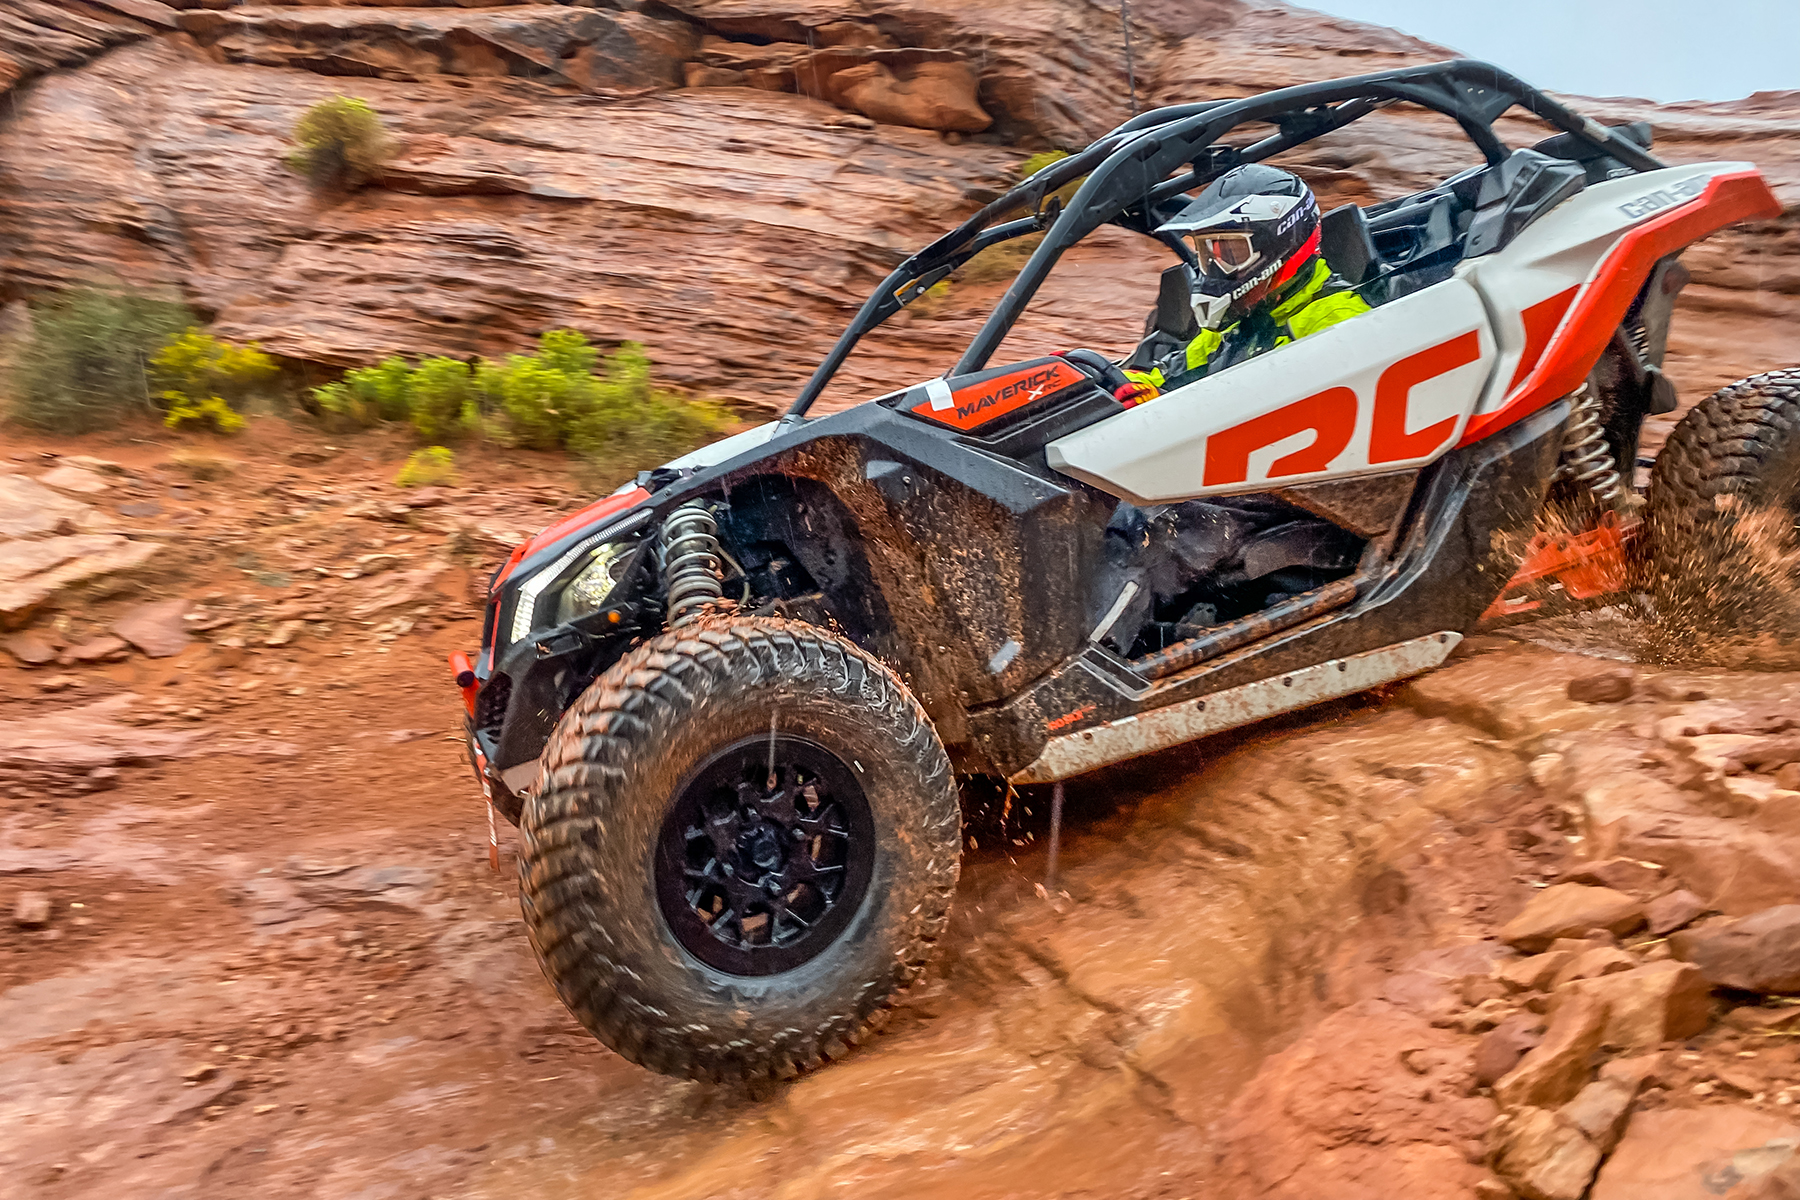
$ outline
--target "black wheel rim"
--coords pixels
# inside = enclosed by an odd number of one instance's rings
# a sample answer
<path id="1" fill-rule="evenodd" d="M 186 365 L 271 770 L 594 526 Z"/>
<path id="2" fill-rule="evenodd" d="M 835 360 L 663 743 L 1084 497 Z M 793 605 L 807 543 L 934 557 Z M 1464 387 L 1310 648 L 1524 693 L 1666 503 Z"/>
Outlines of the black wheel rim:
<path id="1" fill-rule="evenodd" d="M 656 892 L 665 919 L 678 942 L 699 961 L 731 975 L 764 976 L 791 970 L 821 953 L 842 933 L 865 900 L 875 858 L 873 819 L 857 774 L 838 756 L 812 740 L 787 735 L 747 738 L 709 756 L 679 787 L 663 823 L 655 863 Z"/>

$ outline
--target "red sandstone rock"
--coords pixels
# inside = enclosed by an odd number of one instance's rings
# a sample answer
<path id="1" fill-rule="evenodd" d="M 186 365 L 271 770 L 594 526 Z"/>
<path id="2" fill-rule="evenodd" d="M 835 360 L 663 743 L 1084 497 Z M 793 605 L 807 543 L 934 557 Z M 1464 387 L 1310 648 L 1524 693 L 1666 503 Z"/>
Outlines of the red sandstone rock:
<path id="1" fill-rule="evenodd" d="M 1529 1013 L 1519 1013 L 1505 1020 L 1481 1037 L 1476 1046 L 1471 1067 L 1475 1082 L 1480 1086 L 1490 1086 L 1514 1069 L 1525 1054 L 1542 1042 L 1545 1026 L 1542 1017 Z"/>
<path id="2" fill-rule="evenodd" d="M 1751 991 L 1781 993 L 1800 992 L 1800 905 L 1783 905 L 1733 921 L 1713 923 L 1674 934 L 1669 941 L 1676 957 L 1694 965 L 1711 985 Z"/>
<path id="3" fill-rule="evenodd" d="M 1555 994 L 1550 1010 L 1553 1028 L 1563 1007 L 1592 1001 L 1607 1012 L 1602 1043 L 1631 1052 L 1649 1051 L 1664 1042 L 1686 1038 L 1704 1030 L 1711 1021 L 1711 993 L 1700 969 L 1681 961 L 1652 962 L 1627 972 L 1573 982 Z"/>
<path id="4" fill-rule="evenodd" d="M 1646 907 L 1647 928 L 1652 935 L 1663 936 L 1688 924 L 1707 910 L 1707 905 L 1699 897 L 1684 889 L 1679 889 L 1652 900 Z"/>
<path id="5" fill-rule="evenodd" d="M 1578 677 L 1570 681 L 1567 687 L 1567 693 L 1570 699 L 1585 703 L 1616 703 L 1630 698 L 1633 692 L 1635 675 L 1629 668 L 1616 668 Z"/>
<path id="6" fill-rule="evenodd" d="M 1502 941 L 1525 951 L 1545 950 L 1555 939 L 1580 937 L 1592 930 L 1602 929 L 1615 934 L 1627 933 L 1644 925 L 1644 909 L 1642 904 L 1630 896 L 1610 888 L 1585 886 L 1577 884 L 1558 884 L 1533 895 L 1523 910 L 1503 927 L 1500 934 Z"/>
<path id="7" fill-rule="evenodd" d="M 1731 1188 L 1748 1189 L 1792 1160 L 1800 1129 L 1776 1117 L 1745 1108 L 1714 1106 L 1697 1108 L 1665 1108 L 1634 1114 L 1616 1150 L 1603 1166 L 1591 1194 L 1591 1200 L 1707 1200 Z"/>
<path id="8" fill-rule="evenodd" d="M 1557 877 L 1555 883 L 1577 883 L 1590 886 L 1608 887 L 1622 892 L 1637 893 L 1649 891 L 1659 885 L 1663 877 L 1662 868 L 1632 858 L 1614 857 L 1602 860 L 1580 864 L 1570 868 Z"/>
<path id="9" fill-rule="evenodd" d="M 1575 980 L 1593 978 L 1629 971 L 1637 967 L 1638 961 L 1633 955 L 1613 947 L 1604 947 L 1583 952 L 1571 960 L 1555 975 L 1550 984 L 1551 991 Z"/>
<path id="10" fill-rule="evenodd" d="M 1572 1099 L 1589 1080 L 1593 1057 L 1601 1045 L 1609 1014 L 1606 1002 L 1584 994 L 1567 995 L 1553 1013 L 1543 1041 L 1523 1057 L 1517 1066 L 1493 1085 L 1496 1100 L 1508 1110 L 1525 1107 L 1553 1108 Z"/>
<path id="11" fill-rule="evenodd" d="M 190 642 L 183 618 L 191 604 L 185 598 L 137 605 L 113 623 L 112 631 L 152 658 L 169 657 L 180 653 Z"/>
<path id="12" fill-rule="evenodd" d="M 1495 1111 L 1492 1101 L 1466 1095 L 1470 1080 L 1460 1068 L 1462 1038 L 1381 1002 L 1365 1002 L 1329 1015 L 1294 1045 L 1267 1060 L 1255 1078 L 1232 1101 L 1219 1123 L 1220 1168 L 1208 1194 L 1264 1200 L 1388 1200 L 1400 1196 L 1448 1200 L 1465 1195 L 1485 1173 L 1472 1162 Z"/>
<path id="13" fill-rule="evenodd" d="M 1574 1123 L 1557 1113 L 1529 1106 L 1511 1114 L 1496 1132 L 1497 1145 L 1494 1160 L 1496 1173 L 1527 1200 L 1580 1200 L 1587 1189 L 1601 1160 L 1601 1153 Z"/>
<path id="14" fill-rule="evenodd" d="M 1586 1085 L 1573 1100 L 1558 1110 L 1560 1116 L 1580 1129 L 1604 1156 L 1612 1151 L 1623 1131 L 1638 1088 L 1625 1080 L 1603 1076 Z"/>
<path id="15" fill-rule="evenodd" d="M 1504 987 L 1513 992 L 1548 989 L 1559 972 L 1578 956 L 1580 952 L 1565 950 L 1551 950 L 1505 964 L 1498 969 L 1498 976 Z"/>
<path id="16" fill-rule="evenodd" d="M 29 632 L 21 632 L 0 640 L 0 645 L 24 666 L 38 666 L 53 662 L 57 655 L 57 648 L 40 635 Z"/>

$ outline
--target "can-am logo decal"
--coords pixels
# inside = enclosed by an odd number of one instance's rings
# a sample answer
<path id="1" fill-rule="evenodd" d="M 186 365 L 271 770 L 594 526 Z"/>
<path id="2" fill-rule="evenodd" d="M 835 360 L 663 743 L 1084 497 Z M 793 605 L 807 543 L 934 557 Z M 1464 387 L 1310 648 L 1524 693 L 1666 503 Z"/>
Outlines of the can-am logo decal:
<path id="1" fill-rule="evenodd" d="M 1695 176 L 1639 197 L 1618 206 L 1620 212 L 1633 219 L 1641 218 L 1663 209 L 1687 202 L 1702 193 L 1711 179 L 1705 176 Z"/>
<path id="2" fill-rule="evenodd" d="M 967 385 L 952 391 L 950 405 L 934 405 L 929 398 L 911 410 L 916 414 L 965 431 L 978 427 L 1039 399 L 1083 380 L 1087 377 L 1063 362 L 1030 364 L 1009 374 Z"/>
<path id="3" fill-rule="evenodd" d="M 1249 482 L 1249 457 L 1256 451 L 1310 431 L 1314 436 L 1311 443 L 1274 460 L 1263 477 L 1271 480 L 1326 471 L 1349 446 L 1355 431 L 1360 404 L 1356 390 L 1337 385 L 1213 434 L 1206 441 L 1202 483 L 1209 488 Z M 1470 331 L 1390 364 L 1380 375 L 1375 390 L 1367 457 L 1369 466 L 1428 458 L 1455 434 L 1456 418 L 1449 416 L 1408 433 L 1410 395 L 1415 386 L 1480 360 L 1479 333 Z"/>

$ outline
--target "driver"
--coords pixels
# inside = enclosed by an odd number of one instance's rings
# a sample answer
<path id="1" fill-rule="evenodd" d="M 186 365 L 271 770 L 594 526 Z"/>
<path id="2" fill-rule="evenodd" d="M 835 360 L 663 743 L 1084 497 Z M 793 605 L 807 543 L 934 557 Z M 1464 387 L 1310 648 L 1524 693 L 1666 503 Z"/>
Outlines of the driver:
<path id="1" fill-rule="evenodd" d="M 1178 239 L 1193 251 L 1199 268 L 1191 299 L 1201 329 L 1183 350 L 1169 354 L 1148 370 L 1127 370 L 1125 374 L 1137 388 L 1119 398 L 1135 404 L 1366 312 L 1370 306 L 1329 266 L 1321 252 L 1320 212 L 1312 191 L 1295 174 L 1262 164 L 1236 167 L 1211 183 L 1175 217 L 1155 230 L 1166 242 Z"/>

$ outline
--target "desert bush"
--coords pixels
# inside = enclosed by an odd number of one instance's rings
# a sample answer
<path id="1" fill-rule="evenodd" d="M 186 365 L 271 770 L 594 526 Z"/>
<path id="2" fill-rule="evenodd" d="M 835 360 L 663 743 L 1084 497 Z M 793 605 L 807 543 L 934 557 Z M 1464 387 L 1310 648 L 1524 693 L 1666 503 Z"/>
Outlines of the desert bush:
<path id="1" fill-rule="evenodd" d="M 398 356 L 391 356 L 376 366 L 349 370 L 341 381 L 313 389 L 312 396 L 323 412 L 344 418 L 354 425 L 371 426 L 381 422 L 408 419 L 411 413 L 412 383 L 415 368 Z"/>
<path id="2" fill-rule="evenodd" d="M 411 454 L 394 479 L 394 484 L 400 488 L 447 485 L 455 483 L 457 476 L 453 451 L 443 446 L 429 446 Z"/>
<path id="3" fill-rule="evenodd" d="M 542 449 L 564 448 L 589 459 L 653 463 L 687 450 L 730 425 L 730 415 L 716 404 L 688 399 L 654 386 L 650 361 L 641 344 L 627 343 L 605 358 L 576 330 L 554 330 L 543 334 L 535 354 L 513 354 L 499 361 L 481 360 L 472 366 L 449 358 L 428 358 L 414 366 L 395 356 L 374 367 L 349 371 L 342 381 L 313 390 L 320 409 L 362 425 L 408 419 L 425 438 L 441 438 L 460 433 L 476 434 L 500 443 Z"/>
<path id="4" fill-rule="evenodd" d="M 244 418 L 234 409 L 278 376 L 279 368 L 254 342 L 242 348 L 220 340 L 197 327 L 191 327 L 161 348 L 150 360 L 149 374 L 164 412 L 164 424 L 173 429 L 188 421 L 208 423 L 221 432 L 233 432 L 244 427 Z"/>
<path id="5" fill-rule="evenodd" d="M 7 415 L 21 423 L 51 432 L 84 432 L 107 425 L 129 410 L 154 410 L 148 371 L 151 356 L 193 322 L 193 314 L 183 306 L 115 291 L 74 290 L 33 308 L 32 335 L 18 350 L 10 374 L 11 403 Z"/>
<path id="6" fill-rule="evenodd" d="M 394 151 L 380 116 L 366 101 L 353 97 L 337 96 L 311 105 L 297 122 L 291 135 L 297 147 L 286 160 L 290 168 L 305 176 L 314 187 L 325 192 L 355 189 L 375 177 Z"/>
<path id="7" fill-rule="evenodd" d="M 480 408 L 473 367 L 466 363 L 446 356 L 423 359 L 410 376 L 406 405 L 407 415 L 417 432 L 424 438 L 433 440 L 451 437 L 479 420 Z"/>

